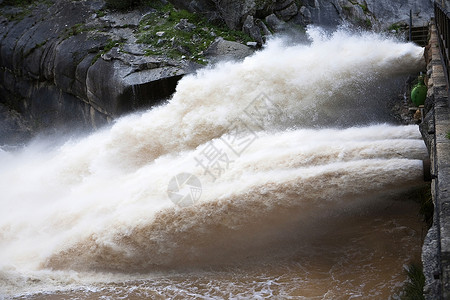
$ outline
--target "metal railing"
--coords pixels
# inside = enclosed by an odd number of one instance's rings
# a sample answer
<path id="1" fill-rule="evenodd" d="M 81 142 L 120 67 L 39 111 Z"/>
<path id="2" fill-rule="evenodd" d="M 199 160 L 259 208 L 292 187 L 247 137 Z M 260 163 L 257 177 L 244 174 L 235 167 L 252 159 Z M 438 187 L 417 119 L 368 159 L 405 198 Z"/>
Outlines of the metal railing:
<path id="1" fill-rule="evenodd" d="M 441 52 L 441 57 L 447 81 L 447 88 L 449 85 L 449 80 L 450 76 L 449 71 L 449 65 L 450 33 L 450 13 L 437 1 L 435 1 L 434 4 L 435 22 L 438 35 L 440 52 Z"/>
<path id="2" fill-rule="evenodd" d="M 427 22 L 419 24 L 414 24 L 413 19 L 413 15 L 412 10 L 410 10 L 409 15 L 409 26 L 408 31 L 407 40 L 413 42 L 422 47 L 424 47 L 428 44 L 429 26 L 429 22 Z"/>
<path id="3" fill-rule="evenodd" d="M 422 47 L 424 47 L 428 44 L 429 32 L 429 24 L 423 24 L 422 26 L 418 26 L 412 27 L 409 28 L 409 35 L 408 40 L 413 42 Z"/>

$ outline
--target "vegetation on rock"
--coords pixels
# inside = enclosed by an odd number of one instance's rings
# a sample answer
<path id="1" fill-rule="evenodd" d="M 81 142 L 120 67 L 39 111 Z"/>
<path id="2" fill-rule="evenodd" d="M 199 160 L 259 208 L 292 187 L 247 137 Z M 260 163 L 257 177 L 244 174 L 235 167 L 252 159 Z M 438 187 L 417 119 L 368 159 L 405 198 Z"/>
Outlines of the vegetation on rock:
<path id="1" fill-rule="evenodd" d="M 433 222 L 434 206 L 431 194 L 431 188 L 429 184 L 425 184 L 417 190 L 415 197 L 416 201 L 420 204 L 420 213 L 422 216 L 424 221 L 427 225 L 428 229 L 431 227 Z"/>
<path id="2" fill-rule="evenodd" d="M 100 57 L 108 52 L 114 47 L 119 47 L 123 45 L 124 44 L 124 40 L 116 40 L 108 39 L 108 40 L 104 46 L 100 50 L 100 52 L 98 52 L 92 61 L 91 64 L 94 64 Z"/>
<path id="3" fill-rule="evenodd" d="M 408 27 L 409 26 L 403 23 L 399 22 L 397 23 L 392 24 L 386 29 L 389 31 L 395 31 L 397 33 L 406 31 Z"/>
<path id="4" fill-rule="evenodd" d="M 203 18 L 197 14 L 191 13 L 185 10 L 177 9 L 171 4 L 164 5 L 160 2 L 152 2 L 152 7 L 156 9 L 142 18 L 139 27 L 138 42 L 148 45 L 147 55 L 165 55 L 175 59 L 183 58 L 192 60 L 200 63 L 204 63 L 204 52 L 216 38 L 220 36 L 227 40 L 245 43 L 251 41 L 250 37 L 241 31 L 230 30 L 225 25 L 221 26 L 210 24 Z"/>
<path id="5" fill-rule="evenodd" d="M 425 277 L 421 265 L 412 263 L 406 268 L 406 272 L 408 276 L 408 281 L 405 285 L 403 294 L 401 297 L 402 300 L 420 300 L 425 299 L 423 293 L 425 282 Z"/>

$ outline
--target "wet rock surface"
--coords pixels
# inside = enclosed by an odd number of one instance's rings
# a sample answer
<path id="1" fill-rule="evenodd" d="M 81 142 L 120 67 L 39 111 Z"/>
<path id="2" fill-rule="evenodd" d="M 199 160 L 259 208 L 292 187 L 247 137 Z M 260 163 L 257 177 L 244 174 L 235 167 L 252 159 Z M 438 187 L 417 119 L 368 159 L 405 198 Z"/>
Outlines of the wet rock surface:
<path id="1" fill-rule="evenodd" d="M 22 117 L 19 113 L 1 104 L 0 105 L 0 147 L 6 147 L 9 145 L 17 145 L 26 142 L 31 137 L 32 133 L 31 128 L 29 125 Z"/>
<path id="2" fill-rule="evenodd" d="M 144 107 L 148 107 L 170 96 L 174 91 L 177 81 L 185 74 L 195 71 L 200 65 L 187 60 L 175 60 L 165 56 L 152 57 L 145 54 L 145 46 L 136 42 L 135 30 L 145 12 L 141 10 L 122 13 L 116 12 L 101 16 L 99 10 L 104 8 L 104 1 L 57 1 L 52 5 L 43 3 L 31 7 L 28 13 L 21 19 L 11 19 L 0 15 L 0 95 L 2 102 L 20 113 L 37 129 L 52 127 L 67 127 L 96 128 L 125 113 Z"/>
<path id="3" fill-rule="evenodd" d="M 160 10 L 142 5 L 127 11 L 108 10 L 104 0 L 84 1 L 55 0 L 51 1 L 35 1 L 28 7 L 13 7 L 0 4 L 0 98 L 2 103 L 21 114 L 35 130 L 52 127 L 79 127 L 88 129 L 97 128 L 128 112 L 147 107 L 166 99 L 174 92 L 177 82 L 183 75 L 194 72 L 204 64 L 221 60 L 240 59 L 252 54 L 272 33 L 296 30 L 308 24 L 328 25 L 333 26 L 345 21 L 368 28 L 378 26 L 380 21 L 387 22 L 402 19 L 407 5 L 423 18 L 428 18 L 431 11 L 431 1 L 404 0 L 395 2 L 367 0 L 308 0 L 304 1 L 282 0 L 245 1 L 185 0 L 159 1 L 164 4 L 172 3 L 176 9 L 185 9 L 201 17 L 209 23 L 195 24 L 191 19 L 181 18 L 169 27 L 152 31 L 163 20 L 170 20 L 173 16 L 173 11 Z M 220 36 L 212 28 L 218 24 L 226 24 L 229 29 L 245 33 L 249 40 L 237 41 L 227 40 L 228 36 Z M 191 37 L 191 45 L 173 36 L 175 30 Z M 201 49 L 195 49 L 195 45 L 203 45 Z M 157 52 L 155 47 L 160 47 L 161 51 Z M 147 31 L 147 36 L 141 33 Z"/>

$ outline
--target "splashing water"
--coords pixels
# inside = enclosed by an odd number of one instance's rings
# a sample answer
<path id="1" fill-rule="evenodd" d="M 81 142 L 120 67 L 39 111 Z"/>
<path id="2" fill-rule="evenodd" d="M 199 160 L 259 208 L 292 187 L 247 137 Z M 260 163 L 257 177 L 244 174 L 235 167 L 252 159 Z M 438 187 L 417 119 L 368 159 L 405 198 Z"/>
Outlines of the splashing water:
<path id="1" fill-rule="evenodd" d="M 110 289 L 113 282 L 132 282 L 126 287 L 115 289 L 170 296 L 178 293 L 187 297 L 202 285 L 209 297 L 221 297 L 210 291 L 223 288 L 236 297 L 294 296 L 334 298 L 353 289 L 362 294 L 361 285 L 334 288 L 328 285 L 323 293 L 307 289 L 316 282 L 323 286 L 323 278 L 314 278 L 323 266 L 314 259 L 317 241 L 323 244 L 323 253 L 335 234 L 327 235 L 336 225 L 351 243 L 363 244 L 347 222 L 354 219 L 372 229 L 372 219 L 384 233 L 391 229 L 409 249 L 414 241 L 414 230 L 405 228 L 400 221 L 361 217 L 368 208 L 376 216 L 384 205 L 400 206 L 410 213 L 410 207 L 388 200 L 420 183 L 426 149 L 416 126 L 397 126 L 384 124 L 384 103 L 392 90 L 390 83 L 394 78 L 417 71 L 421 66 L 422 49 L 372 33 L 350 33 L 342 29 L 328 35 L 316 27 L 307 30 L 313 42 L 307 45 L 287 45 L 280 39 L 272 40 L 266 48 L 241 62 L 225 62 L 181 79 L 173 97 L 165 104 L 145 112 L 120 118 L 112 127 L 50 149 L 34 143 L 17 152 L 0 151 L 0 295 L 17 295 L 29 292 L 58 290 L 83 286 L 91 293 L 115 293 Z M 181 173 L 196 177 L 202 186 L 181 191 L 192 196 L 193 205 L 175 205 L 168 195 L 169 181 Z M 207 275 L 181 275 L 184 271 L 208 266 L 220 269 Z M 339 244 L 347 259 L 358 260 L 360 248 Z M 237 279 L 232 267 L 241 264 L 252 266 Z M 225 280 L 224 286 L 214 286 L 206 277 Z M 390 290 L 401 280 L 397 274 L 394 281 L 386 284 Z M 343 260 L 331 263 L 330 275 Z M 270 265 L 274 273 L 267 275 L 263 265 Z M 399 252 L 400 264 L 408 259 Z"/>

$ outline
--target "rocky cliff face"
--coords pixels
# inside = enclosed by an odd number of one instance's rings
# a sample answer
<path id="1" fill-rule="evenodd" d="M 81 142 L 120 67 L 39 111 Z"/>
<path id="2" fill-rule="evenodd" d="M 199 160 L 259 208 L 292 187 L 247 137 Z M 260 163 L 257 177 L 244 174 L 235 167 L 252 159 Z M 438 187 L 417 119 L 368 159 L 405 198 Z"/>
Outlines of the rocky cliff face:
<path id="1" fill-rule="evenodd" d="M 245 0 L 241 1 L 221 0 L 170 0 L 175 4 L 188 10 L 202 14 L 213 20 L 222 20 L 232 29 L 241 29 L 249 33 L 257 41 L 261 43 L 268 27 L 273 32 L 281 29 L 288 24 L 304 25 L 313 24 L 332 26 L 338 25 L 344 21 L 370 29 L 372 27 L 383 29 L 394 23 L 402 22 L 409 23 L 409 12 L 412 11 L 416 23 L 428 22 L 433 13 L 432 4 L 434 0 L 399 0 L 395 1 L 385 0 Z"/>
<path id="2" fill-rule="evenodd" d="M 212 21 L 224 21 L 230 28 L 241 30 L 247 33 L 256 41 L 261 44 L 264 40 L 264 36 L 271 32 L 276 32 L 284 29 L 289 28 L 293 25 L 299 25 L 304 26 L 310 24 L 333 26 L 337 25 L 344 20 L 366 27 L 371 27 L 376 21 L 375 17 L 368 9 L 365 1 L 360 2 L 351 0 L 304 0 L 300 1 L 292 0 L 246 0 L 242 1 L 222 0 L 171 0 L 171 2 L 178 6 L 197 13 L 204 15 Z"/>
<path id="3" fill-rule="evenodd" d="M 431 14 L 431 0 L 418 1 L 410 0 L 389 1 L 367 0 L 170 0 L 174 7 L 167 1 L 152 1 L 147 3 L 158 3 L 158 7 L 142 5 L 130 11 L 122 12 L 107 9 L 103 0 L 86 1 L 48 0 L 29 1 L 31 5 L 18 7 L 6 5 L 0 0 L 0 95 L 1 103 L 23 115 L 31 128 L 65 127 L 80 126 L 87 128 L 95 128 L 109 122 L 122 114 L 152 105 L 165 99 L 174 92 L 178 80 L 184 75 L 219 57 L 232 58 L 242 58 L 252 53 L 252 49 L 244 44 L 261 45 L 270 34 L 313 23 L 333 26 L 345 21 L 368 28 L 407 19 L 410 10 L 427 20 Z M 225 23 L 230 31 L 215 26 L 221 23 Z M 196 14 L 192 15 L 175 8 L 182 8 Z"/>
<path id="4" fill-rule="evenodd" d="M 421 26 L 421 25 L 429 22 L 434 13 L 433 10 L 433 0 L 399 0 L 395 1 L 383 0 L 366 0 L 367 7 L 377 18 L 380 23 L 389 25 L 393 23 L 400 22 L 409 23 L 409 13 L 411 9 L 413 16 L 413 26 Z"/>
<path id="5" fill-rule="evenodd" d="M 177 81 L 182 75 L 192 71 L 196 66 L 189 61 L 147 56 L 141 46 L 133 44 L 133 31 L 142 16 L 142 12 L 121 15 L 116 18 L 101 18 L 98 14 L 104 7 L 104 1 L 58 1 L 53 4 L 41 3 L 28 8 L 6 7 L 0 17 L 0 95 L 6 105 L 22 113 L 34 127 L 43 128 L 50 126 L 71 126 L 75 124 L 87 127 L 96 127 L 104 124 L 123 113 L 136 109 L 143 105 L 150 105 L 167 97 L 173 92 Z M 119 43 L 127 43 L 128 48 L 120 50 Z"/>

